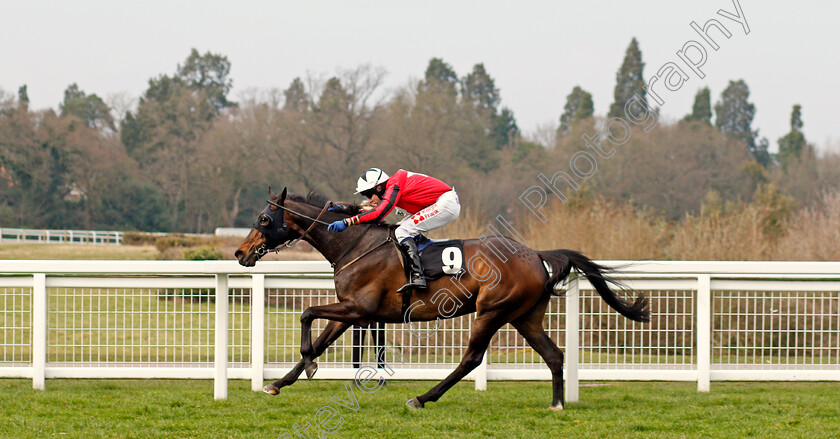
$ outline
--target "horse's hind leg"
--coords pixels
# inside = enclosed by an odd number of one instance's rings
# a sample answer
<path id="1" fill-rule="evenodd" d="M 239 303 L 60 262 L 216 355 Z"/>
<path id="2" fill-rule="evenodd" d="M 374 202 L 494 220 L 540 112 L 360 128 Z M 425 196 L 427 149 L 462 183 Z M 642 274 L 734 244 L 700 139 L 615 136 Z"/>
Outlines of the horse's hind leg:
<path id="1" fill-rule="evenodd" d="M 313 344 L 314 358 L 319 356 L 338 338 L 350 327 L 350 324 L 336 321 L 329 321 L 325 328 Z M 292 369 L 292 370 L 281 379 L 267 385 L 263 389 L 264 392 L 274 395 L 278 394 L 281 388 L 293 384 L 307 365 L 313 362 L 309 359 L 301 359 Z"/>
<path id="2" fill-rule="evenodd" d="M 550 337 L 546 334 L 543 328 L 543 319 L 547 303 L 550 298 L 547 296 L 528 312 L 511 323 L 518 331 L 539 354 L 544 359 L 552 374 L 553 394 L 551 410 L 564 410 L 563 353 Z"/>
<path id="3" fill-rule="evenodd" d="M 436 401 L 449 389 L 480 364 L 482 359 L 493 336 L 499 329 L 506 322 L 500 313 L 488 313 L 477 317 L 473 325 L 467 349 L 460 363 L 455 370 L 437 385 L 424 394 L 411 399 L 407 403 L 410 407 L 421 408 L 429 401 Z"/>

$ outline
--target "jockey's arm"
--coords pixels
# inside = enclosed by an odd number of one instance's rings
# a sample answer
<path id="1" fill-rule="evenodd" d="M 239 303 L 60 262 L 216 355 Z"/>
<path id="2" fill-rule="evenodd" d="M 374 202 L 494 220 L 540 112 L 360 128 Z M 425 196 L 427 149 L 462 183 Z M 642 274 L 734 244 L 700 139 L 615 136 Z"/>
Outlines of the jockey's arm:
<path id="1" fill-rule="evenodd" d="M 355 216 L 346 219 L 346 221 L 349 225 L 367 222 L 377 222 L 385 218 L 394 208 L 400 197 L 400 188 L 398 184 L 395 184 L 388 187 L 381 202 L 373 209 Z"/>

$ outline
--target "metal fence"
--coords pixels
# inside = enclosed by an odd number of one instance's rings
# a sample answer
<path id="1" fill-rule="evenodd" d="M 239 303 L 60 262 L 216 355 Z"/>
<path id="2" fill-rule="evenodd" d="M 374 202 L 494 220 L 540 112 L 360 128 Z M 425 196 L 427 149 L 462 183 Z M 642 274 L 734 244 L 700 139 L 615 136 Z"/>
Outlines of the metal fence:
<path id="1" fill-rule="evenodd" d="M 0 242 L 44 243 L 61 244 L 87 244 L 110 245 L 122 245 L 123 232 L 117 231 L 64 230 L 36 229 L 6 228 L 0 228 Z"/>
<path id="2" fill-rule="evenodd" d="M 326 262 L 262 262 L 255 268 L 241 267 L 232 261 L 0 261 L 0 376 L 33 378 L 33 387 L 43 389 L 46 378 L 63 377 L 114 378 L 214 378 L 216 398 L 226 398 L 228 378 L 251 379 L 255 390 L 267 379 L 281 378 L 300 357 L 300 314 L 306 307 L 335 302 L 331 270 Z M 567 401 L 578 400 L 578 380 L 665 380 L 696 381 L 700 391 L 708 391 L 711 380 L 840 380 L 840 263 L 772 262 L 635 262 L 620 278 L 630 287 L 650 296 L 653 321 L 647 324 L 631 322 L 610 309 L 584 279 L 570 279 L 560 297 L 551 300 L 544 324 L 550 337 L 566 352 Z M 389 364 L 393 379 L 441 379 L 450 373 L 465 352 L 473 315 L 438 322 L 415 324 L 415 332 L 399 324 L 348 331 L 320 358 L 317 378 L 351 379 L 359 365 Z M 488 380 L 550 380 L 550 372 L 539 357 L 513 328 L 505 326 L 494 338 L 482 365 L 468 376 L 482 390 Z M 381 345 L 387 346 L 384 358 L 373 355 Z M 326 322 L 317 319 L 312 329 L 321 330 Z"/>

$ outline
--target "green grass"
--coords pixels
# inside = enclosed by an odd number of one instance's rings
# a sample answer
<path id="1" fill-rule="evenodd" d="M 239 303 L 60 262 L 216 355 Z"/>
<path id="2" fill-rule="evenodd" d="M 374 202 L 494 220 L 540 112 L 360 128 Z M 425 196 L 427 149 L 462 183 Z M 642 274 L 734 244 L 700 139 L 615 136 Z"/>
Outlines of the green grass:
<path id="1" fill-rule="evenodd" d="M 21 243 L 4 242 L 0 244 L 0 260 L 154 260 L 158 259 L 169 260 L 178 260 L 183 259 L 182 251 L 189 248 L 171 248 L 163 252 L 159 252 L 154 245 L 96 245 L 74 244 Z M 322 255 L 310 248 L 297 247 L 276 253 L 271 253 L 262 258 L 263 261 L 292 260 L 325 260 Z M 197 247 L 212 245 L 220 251 L 223 259 L 233 260 L 235 251 L 242 240 L 237 238 L 227 238 L 217 239 L 213 238 L 212 242 L 208 241 Z"/>
<path id="2" fill-rule="evenodd" d="M 158 258 L 158 253 L 154 246 L 149 245 L 143 246 L 129 246 L 70 244 L 46 244 L 24 243 L 2 243 L 0 247 L 0 259 L 29 260 L 153 260 Z"/>
<path id="3" fill-rule="evenodd" d="M 403 404 L 408 399 L 429 389 L 434 383 L 393 381 L 370 395 L 354 388 L 359 407 L 355 412 L 330 400 L 334 397 L 348 399 L 345 381 L 322 381 L 300 382 L 275 397 L 250 391 L 248 381 L 230 381 L 228 401 L 212 401 L 212 382 L 204 380 L 47 380 L 47 391 L 33 391 L 29 380 L 6 379 L 0 381 L 0 438 L 15 438 L 278 438 L 288 433 L 294 438 L 293 425 L 311 424 L 310 431 L 316 431 L 315 418 L 319 409 L 328 405 L 336 409 L 344 424 L 330 438 L 446 438 L 457 437 L 542 438 L 702 438 L 836 438 L 840 430 L 837 403 L 840 398 L 840 383 L 714 383 L 710 394 L 697 393 L 695 383 L 623 382 L 581 388 L 581 402 L 569 404 L 565 412 L 548 411 L 550 387 L 547 382 L 490 382 L 486 392 L 476 392 L 471 381 L 458 384 L 437 403 L 429 403 L 424 410 L 411 410 Z"/>

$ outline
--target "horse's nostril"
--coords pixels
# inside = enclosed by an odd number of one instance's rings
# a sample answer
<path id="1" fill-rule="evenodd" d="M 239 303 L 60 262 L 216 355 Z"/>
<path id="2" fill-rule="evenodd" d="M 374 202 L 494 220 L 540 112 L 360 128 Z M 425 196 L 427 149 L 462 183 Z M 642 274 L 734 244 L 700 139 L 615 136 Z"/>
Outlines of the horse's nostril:
<path id="1" fill-rule="evenodd" d="M 240 258 L 241 257 L 243 253 L 242 250 L 236 250 L 234 254 L 234 255 L 236 258 Z"/>

